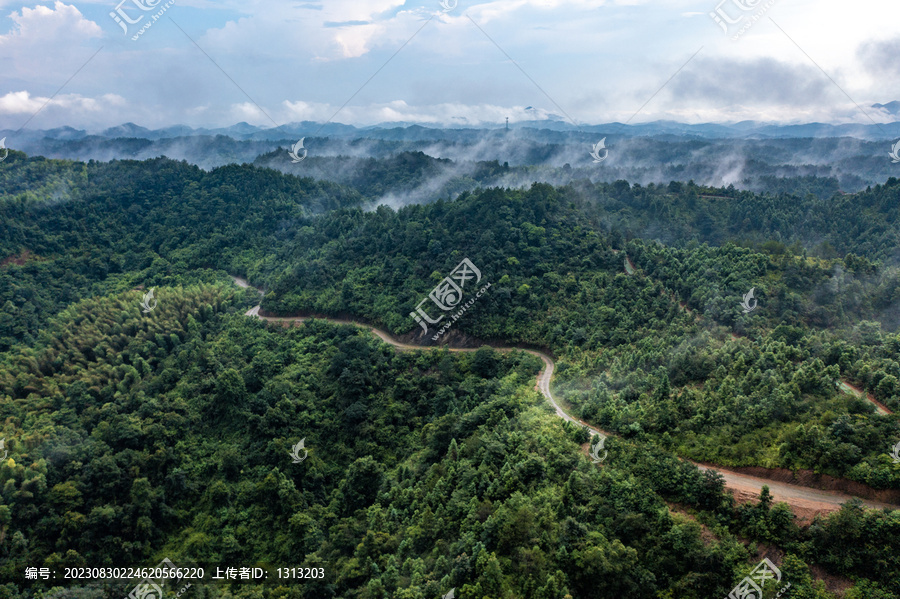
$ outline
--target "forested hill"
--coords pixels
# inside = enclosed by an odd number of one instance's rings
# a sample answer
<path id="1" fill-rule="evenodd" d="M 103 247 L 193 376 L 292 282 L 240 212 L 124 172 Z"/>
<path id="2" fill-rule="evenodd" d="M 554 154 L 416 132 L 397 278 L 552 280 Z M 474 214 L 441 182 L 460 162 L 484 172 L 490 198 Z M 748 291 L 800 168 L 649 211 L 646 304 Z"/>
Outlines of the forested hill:
<path id="1" fill-rule="evenodd" d="M 800 588 L 810 560 L 840 576 L 866 576 L 897 593 L 898 516 L 851 508 L 800 531 L 783 507 L 734 508 L 716 481 L 675 456 L 727 465 L 810 469 L 885 489 L 900 489 L 900 470 L 888 453 L 900 438 L 898 418 L 836 388 L 841 381 L 861 386 L 892 410 L 900 410 L 900 339 L 893 304 L 897 297 L 895 206 L 900 196 L 895 179 L 860 194 L 821 200 L 704 189 L 688 183 L 641 187 L 626 183 L 484 189 L 428 204 L 363 211 L 357 189 L 245 165 L 207 171 L 165 159 L 86 164 L 29 158 L 14 152 L 0 166 L 0 352 L 0 412 L 13 461 L 0 466 L 0 573 L 10 578 L 27 563 L 94 564 L 165 557 L 206 561 L 297 558 L 330 567 L 329 581 L 274 596 L 437 597 L 455 584 L 463 597 L 703 597 L 727 594 L 748 556 L 737 537 L 777 544 Z M 235 294 L 225 273 L 241 275 L 267 290 L 262 308 L 277 313 L 310 312 L 366 318 L 399 334 L 431 339 L 408 314 L 466 257 L 490 286 L 451 327 L 454 335 L 544 347 L 558 357 L 556 391 L 577 416 L 616 434 L 620 462 L 593 469 L 577 455 L 586 435 L 552 420 L 532 386 L 537 364 L 522 355 L 457 358 L 442 353 L 400 354 L 354 331 L 316 324 L 297 330 L 269 329 L 242 316 L 257 294 Z M 713 531 L 714 542 L 670 515 L 662 500 L 689 506 Z M 284 455 L 304 435 L 321 458 L 292 471 Z M 144 317 L 138 301 L 149 288 L 157 289 L 161 311 Z M 666 246 L 651 232 L 670 220 Z M 749 312 L 741 304 L 751 287 L 758 302 Z M 866 236 L 839 241 L 848 226 Z"/>
<path id="2" fill-rule="evenodd" d="M 204 565 L 209 573 L 225 563 L 322 568 L 324 574 L 310 580 L 194 587 L 192 596 L 258 599 L 438 597 L 455 588 L 459 597 L 529 597 L 555 599 L 600 597 L 696 599 L 725 595 L 759 558 L 740 541 L 749 537 L 785 549 L 780 567 L 796 589 L 818 599 L 807 563 L 813 561 L 839 576 L 864 576 L 847 599 L 886 599 L 896 586 L 897 518 L 851 506 L 818 522 L 814 532 L 798 529 L 785 505 L 774 505 L 764 494 L 759 505 L 735 506 L 715 475 L 701 473 L 658 446 L 610 439 L 608 462 L 601 469 L 582 454 L 585 434 L 550 415 L 532 384 L 540 362 L 526 354 L 502 355 L 486 348 L 472 354 L 398 353 L 359 330 L 316 322 L 294 330 L 267 326 L 236 311 L 233 286 L 163 287 L 156 310 L 142 315 L 137 291 L 77 302 L 52 321 L 34 348 L 24 348 L 0 361 L 0 409 L 10 457 L 0 465 L 0 595 L 13 599 L 108 599 L 127 596 L 135 581 L 98 584 L 56 581 L 21 584 L 26 566 L 49 568 L 154 565 L 165 556 L 179 566 Z M 305 440 L 304 461 L 291 462 L 291 446 Z M 690 509 L 705 525 L 677 512 Z"/>
<path id="3" fill-rule="evenodd" d="M 281 150 L 262 155 L 253 163 L 297 175 L 329 180 L 357 189 L 369 205 L 380 202 L 396 207 L 412 203 L 420 204 L 453 197 L 477 187 L 528 187 L 533 181 L 546 181 L 558 186 L 567 186 L 579 194 L 584 208 L 593 207 L 599 223 L 627 238 L 656 239 L 668 245 L 682 245 L 692 240 L 719 245 L 731 240 L 770 251 L 787 251 L 783 246 L 792 245 L 792 251 L 829 259 L 852 253 L 874 259 L 898 260 L 898 188 L 900 180 L 890 176 L 885 183 L 854 194 L 843 194 L 837 179 L 807 175 L 786 177 L 764 176 L 753 185 L 764 194 L 730 187 L 718 189 L 676 180 L 667 184 L 630 185 L 625 181 L 591 183 L 598 170 L 585 167 L 512 166 L 495 161 L 455 161 L 433 158 L 421 152 L 402 152 L 382 159 L 354 157 L 310 157 L 298 164 L 293 164 L 285 151 Z"/>
<path id="4" fill-rule="evenodd" d="M 294 163 L 284 150 L 279 149 L 259 156 L 253 162 L 255 166 L 272 168 L 297 176 L 308 176 L 321 180 L 331 181 L 354 188 L 371 203 L 378 202 L 401 204 L 429 202 L 436 198 L 455 196 L 474 187 L 507 184 L 512 180 L 525 181 L 532 175 L 533 169 L 526 167 L 511 169 L 507 163 L 502 165 L 497 161 L 467 161 L 461 163 L 429 156 L 420 151 L 412 152 L 402 152 L 382 158 L 349 156 L 307 156 L 301 163 Z"/>
<path id="5" fill-rule="evenodd" d="M 255 250 L 253 257 L 291 236 L 301 218 L 359 202 L 359 193 L 330 183 L 285 176 L 275 171 L 245 166 L 226 166 L 207 173 L 194 166 L 165 159 L 86 164 L 26 157 L 14 151 L 0 167 L 0 263 L 0 351 L 20 340 L 31 340 L 47 318 L 79 298 L 127 289 L 147 283 L 148 287 L 179 282 L 186 276 L 192 280 L 211 280 L 208 275 L 187 271 L 202 268 L 246 268 L 241 257 L 245 251 Z"/>
<path id="6" fill-rule="evenodd" d="M 732 187 L 717 189 L 679 182 L 662 185 L 633 186 L 624 181 L 607 184 L 572 183 L 586 201 L 596 209 L 595 218 L 629 238 L 634 237 L 659 240 L 667 245 L 683 245 L 692 241 L 720 245 L 730 241 L 757 248 L 764 252 L 803 254 L 827 259 L 843 257 L 851 253 L 875 261 L 880 259 L 895 265 L 900 257 L 900 226 L 898 212 L 900 205 L 900 180 L 892 176 L 882 185 L 877 185 L 855 194 L 845 194 L 835 190 L 819 189 L 825 180 L 809 177 L 804 180 L 805 186 L 796 180 L 794 185 L 807 191 L 800 193 L 783 192 L 784 180 L 774 178 L 766 185 L 767 191 L 762 194 L 739 190 Z"/>
<path id="7" fill-rule="evenodd" d="M 250 275 L 270 288 L 262 306 L 272 312 L 351 313 L 385 325 L 400 334 L 422 331 L 409 314 L 463 258 L 469 258 L 493 286 L 452 328 L 482 339 L 499 339 L 549 348 L 561 358 L 558 376 L 568 398 L 586 419 L 624 434 L 661 436 L 684 455 L 723 464 L 809 468 L 883 487 L 900 488 L 900 479 L 887 454 L 900 435 L 896 419 L 871 416 L 874 408 L 836 390 L 836 384 L 844 378 L 868 388 L 892 409 L 900 409 L 900 371 L 896 360 L 900 337 L 882 330 L 879 317 L 896 326 L 889 301 L 897 288 L 896 272 L 851 255 L 833 262 L 785 253 L 761 254 L 733 245 L 672 250 L 653 242 L 610 240 L 590 224 L 568 190 L 539 185 L 527 191 L 489 190 L 450 202 L 368 213 L 337 210 L 301 231 L 285 252 L 287 265 L 282 274 L 250 269 Z M 761 308 L 746 314 L 740 301 L 752 287 Z M 639 268 L 634 277 L 625 275 L 623 264 L 626 253 Z"/>

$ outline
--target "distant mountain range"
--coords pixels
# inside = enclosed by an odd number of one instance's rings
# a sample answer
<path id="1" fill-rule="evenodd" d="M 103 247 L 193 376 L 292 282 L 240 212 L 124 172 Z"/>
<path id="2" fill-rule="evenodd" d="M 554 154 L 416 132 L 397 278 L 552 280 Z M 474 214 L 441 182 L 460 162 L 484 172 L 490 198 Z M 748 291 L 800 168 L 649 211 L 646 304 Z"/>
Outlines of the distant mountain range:
<path id="1" fill-rule="evenodd" d="M 690 180 L 715 187 L 732 184 L 743 189 L 829 196 L 836 191 L 857 191 L 900 175 L 900 167 L 889 156 L 896 139 L 900 138 L 900 121 L 880 125 L 815 123 L 788 125 L 754 122 L 689 124 L 667 121 L 628 125 L 617 123 L 577 126 L 542 112 L 540 119 L 491 128 L 431 127 L 408 123 L 393 123 L 363 128 L 337 123 L 297 122 L 274 128 L 259 127 L 243 122 L 224 128 L 197 128 L 181 125 L 152 130 L 129 122 L 97 133 L 66 127 L 46 130 L 0 131 L 7 148 L 33 156 L 84 161 L 143 160 L 163 156 L 209 169 L 224 165 L 245 163 L 354 186 L 372 197 L 382 194 L 387 202 L 429 201 L 435 197 L 450 197 L 475 185 L 525 186 L 537 180 L 561 185 L 580 178 L 648 184 Z M 359 182 L 371 181 L 372 168 L 407 170 L 411 163 L 433 177 L 408 178 L 419 183 L 404 189 L 369 189 Z M 900 101 L 870 106 L 870 115 L 900 114 Z M 308 158 L 294 164 L 286 151 L 303 137 Z M 599 166 L 590 155 L 592 146 L 603 139 L 610 155 Z"/>
<path id="2" fill-rule="evenodd" d="M 488 131 L 495 131 L 504 127 L 425 126 L 402 122 L 363 127 L 334 123 L 304 121 L 272 128 L 260 127 L 243 122 L 228 127 L 209 129 L 179 125 L 153 130 L 129 122 L 97 133 L 66 127 L 44 130 L 0 130 L 0 136 L 8 137 L 8 145 L 15 148 L 17 142 L 45 140 L 70 141 L 129 139 L 159 140 L 192 137 L 227 137 L 237 141 L 282 142 L 308 136 L 350 139 L 372 139 L 402 141 L 431 141 L 452 139 L 461 142 L 476 142 Z M 851 137 L 868 140 L 882 140 L 900 137 L 900 121 L 884 124 L 841 124 L 813 123 L 786 125 L 750 121 L 722 124 L 713 123 L 693 124 L 665 121 L 626 125 L 618 122 L 575 126 L 555 115 L 550 115 L 545 119 L 512 123 L 509 128 L 522 132 L 527 131 L 537 139 L 542 130 L 570 134 L 617 135 L 624 137 L 666 136 L 693 137 L 701 139 L 754 139 Z M 884 104 L 874 104 L 870 108 L 900 117 L 900 100 Z"/>

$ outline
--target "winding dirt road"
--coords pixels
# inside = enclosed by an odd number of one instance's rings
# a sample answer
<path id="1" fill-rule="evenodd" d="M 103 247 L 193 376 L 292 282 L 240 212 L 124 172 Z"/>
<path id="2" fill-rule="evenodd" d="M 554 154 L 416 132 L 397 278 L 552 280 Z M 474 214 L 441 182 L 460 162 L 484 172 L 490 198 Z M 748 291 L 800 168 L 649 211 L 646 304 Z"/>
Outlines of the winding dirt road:
<path id="1" fill-rule="evenodd" d="M 609 434 L 572 417 L 563 410 L 553 397 L 550 388 L 550 382 L 556 365 L 549 356 L 542 352 L 528 349 L 515 348 L 493 347 L 496 351 L 507 352 L 516 350 L 525 352 L 540 358 L 544 362 L 544 367 L 538 375 L 536 388 L 540 391 L 553 407 L 558 417 L 577 425 L 581 425 L 587 427 L 591 433 L 604 438 Z M 383 341 L 402 351 L 417 351 L 440 348 L 433 346 L 421 346 L 402 343 L 383 330 L 351 320 L 325 318 L 324 320 L 337 324 L 348 324 L 368 329 L 372 333 Z M 260 305 L 245 312 L 245 316 L 253 316 L 271 322 L 292 322 L 309 320 L 313 317 L 271 317 L 259 315 Z M 231 276 L 235 283 L 241 288 L 252 288 L 246 280 L 239 277 Z M 447 348 L 452 352 L 474 352 L 478 349 L 468 348 Z M 255 288 L 259 292 L 262 296 L 262 291 Z"/>
<path id="2" fill-rule="evenodd" d="M 893 413 L 883 404 L 877 401 L 871 393 L 867 393 L 855 386 L 844 380 L 843 380 L 838 384 L 838 388 L 845 393 L 855 395 L 856 397 L 865 398 L 876 407 L 876 411 L 880 414 L 885 415 L 889 415 Z"/>
<path id="3" fill-rule="evenodd" d="M 784 502 L 790 505 L 801 519 L 811 519 L 815 513 L 837 511 L 843 503 L 852 500 L 854 496 L 834 491 L 828 491 L 766 479 L 724 470 L 718 467 L 712 468 L 694 463 L 702 471 L 713 469 L 717 471 L 724 477 L 726 488 L 730 489 L 739 501 L 751 500 L 755 501 L 759 496 L 763 485 L 767 485 L 775 502 Z M 874 509 L 886 508 L 897 509 L 898 506 L 875 501 L 862 499 L 863 504 Z"/>
<path id="4" fill-rule="evenodd" d="M 802 519 L 811 519 L 813 514 L 837 511 L 844 502 L 851 500 L 853 496 L 838 492 L 816 489 L 733 472 L 718 467 L 712 468 L 695 463 L 700 470 L 714 469 L 723 476 L 726 488 L 730 489 L 739 501 L 752 500 L 759 496 L 763 485 L 767 485 L 775 501 L 788 503 Z M 569 415 L 560 406 L 551 394 L 550 383 L 554 372 L 555 364 L 549 356 L 539 351 L 516 348 L 494 347 L 497 351 L 507 352 L 517 350 L 539 357 L 545 365 L 538 376 L 536 387 L 553 407 L 557 416 L 576 425 L 584 425 L 593 434 L 606 438 L 609 434 Z M 326 318 L 322 319 L 337 324 L 348 324 L 367 329 L 383 341 L 402 351 L 417 351 L 440 348 L 432 346 L 411 345 L 398 341 L 385 331 L 351 320 Z M 272 322 L 300 322 L 309 320 L 313 317 L 268 317 L 259 315 L 260 306 L 258 305 L 244 314 Z M 888 508 L 896 509 L 898 506 L 862 499 L 864 505 L 875 509 Z M 255 289 L 262 295 L 262 291 L 253 287 L 243 278 L 231 276 L 238 287 Z M 447 348 L 453 352 L 474 352 L 478 349 L 462 348 Z"/>

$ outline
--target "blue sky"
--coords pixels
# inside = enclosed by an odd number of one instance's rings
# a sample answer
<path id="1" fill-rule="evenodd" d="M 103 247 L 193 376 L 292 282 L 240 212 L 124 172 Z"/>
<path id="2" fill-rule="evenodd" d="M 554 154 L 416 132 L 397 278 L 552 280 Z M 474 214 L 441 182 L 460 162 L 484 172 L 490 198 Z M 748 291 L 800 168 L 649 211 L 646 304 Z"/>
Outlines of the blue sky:
<path id="1" fill-rule="evenodd" d="M 868 106 L 900 99 L 900 5 L 894 0 L 872 0 L 852 4 L 833 0 L 703 0 L 620 1 L 546 0 L 459 1 L 446 12 L 438 0 L 426 2 L 325 0 L 276 1 L 138 0 L 22 2 L 0 1 L 0 128 L 18 129 L 40 109 L 27 128 L 69 126 L 96 130 L 130 121 L 151 128 L 180 124 L 215 128 L 243 121 L 265 127 L 306 120 L 333 121 L 363 126 L 391 122 L 412 122 L 427 125 L 493 125 L 551 115 L 578 123 L 671 120 L 693 123 L 739 121 L 865 123 L 895 120 Z M 117 9 L 135 23 L 125 33 L 109 14 Z M 135 34 L 169 3 L 163 15 L 134 41 Z M 724 32 L 709 13 L 734 21 Z"/>

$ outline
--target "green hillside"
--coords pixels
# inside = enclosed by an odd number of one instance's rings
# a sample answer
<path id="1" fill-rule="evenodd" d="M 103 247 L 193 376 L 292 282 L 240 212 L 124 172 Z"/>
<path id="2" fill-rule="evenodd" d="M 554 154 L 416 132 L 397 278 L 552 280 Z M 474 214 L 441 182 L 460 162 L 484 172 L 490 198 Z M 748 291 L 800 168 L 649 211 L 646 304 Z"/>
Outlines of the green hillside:
<path id="1" fill-rule="evenodd" d="M 900 467 L 889 454 L 900 439 L 899 418 L 837 388 L 841 380 L 860 386 L 892 411 L 900 410 L 900 386 L 895 219 L 900 187 L 896 182 L 830 200 L 703 189 L 688 183 L 640 189 L 626 183 L 489 189 L 401 209 L 362 210 L 362 190 L 244 165 L 206 171 L 166 159 L 87 164 L 30 158 L 14 151 L 0 166 L 0 430 L 10 457 L 0 464 L 0 598 L 98 598 L 127 596 L 134 583 L 76 584 L 54 591 L 55 582 L 22 583 L 25 568 L 154 565 L 166 557 L 179 564 L 323 567 L 324 578 L 259 584 L 196 584 L 184 598 L 439 598 L 452 589 L 462 599 L 701 598 L 726 596 L 770 548 L 776 550 L 792 598 L 836 598 L 812 579 L 825 573 L 852 586 L 845 599 L 898 596 L 900 515 L 852 505 L 803 527 L 765 492 L 757 503 L 737 505 L 716 475 L 702 473 L 684 458 L 718 464 L 811 470 L 885 489 L 900 489 Z M 311 313 L 373 322 L 411 342 L 435 344 L 409 314 L 465 258 L 491 287 L 450 328 L 455 342 L 543 347 L 557 360 L 553 390 L 576 416 L 617 435 L 606 440 L 609 458 L 598 466 L 587 456 L 587 431 L 562 423 L 534 387 L 541 360 L 522 352 L 398 351 L 359 328 L 316 321 L 290 329 L 243 316 L 260 296 L 233 286 L 227 274 L 243 276 L 266 291 L 261 307 L 274 315 Z M 387 187 L 410 174 L 390 163 L 377 171 Z M 309 457 L 293 464 L 290 452 L 303 439 Z M 752 287 L 759 305 L 746 313 L 740 302 Z M 152 287 L 158 306 L 144 313 L 140 301 Z M 669 222 L 663 242 L 649 230 Z M 814 211 L 820 220 L 795 227 Z M 626 255 L 637 270 L 625 274 Z"/>

